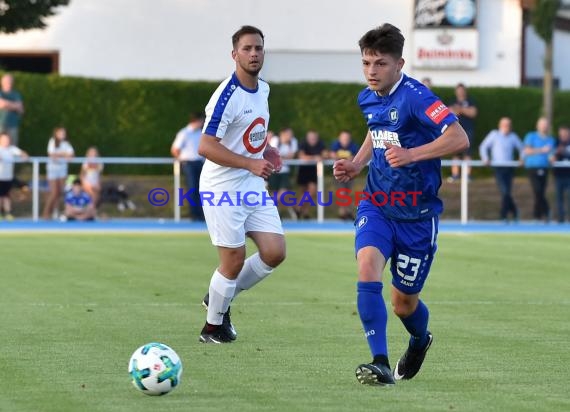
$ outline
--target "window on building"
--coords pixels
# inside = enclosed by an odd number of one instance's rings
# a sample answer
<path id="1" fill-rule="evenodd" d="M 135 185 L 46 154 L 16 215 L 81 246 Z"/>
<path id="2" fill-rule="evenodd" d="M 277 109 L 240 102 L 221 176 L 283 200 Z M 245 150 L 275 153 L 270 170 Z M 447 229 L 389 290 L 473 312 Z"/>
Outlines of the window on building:
<path id="1" fill-rule="evenodd" d="M 57 51 L 38 52 L 14 51 L 0 51 L 0 70 L 7 71 L 15 71 L 50 74 L 51 73 L 59 73 L 59 52 Z"/>

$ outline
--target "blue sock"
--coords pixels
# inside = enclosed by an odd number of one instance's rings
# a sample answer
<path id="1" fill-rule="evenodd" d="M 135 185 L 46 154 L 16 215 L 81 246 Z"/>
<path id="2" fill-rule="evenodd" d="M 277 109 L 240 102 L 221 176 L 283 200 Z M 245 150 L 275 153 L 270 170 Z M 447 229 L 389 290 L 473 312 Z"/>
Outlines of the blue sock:
<path id="1" fill-rule="evenodd" d="M 420 299 L 419 301 L 416 310 L 409 316 L 405 318 L 401 318 L 401 320 L 407 330 L 411 335 L 409 344 L 411 348 L 421 350 L 427 345 L 428 341 L 427 328 L 429 317 L 429 312 L 427 307 Z"/>
<path id="2" fill-rule="evenodd" d="M 380 355 L 387 356 L 387 339 L 386 335 L 387 319 L 387 310 L 382 295 L 382 290 L 383 286 L 382 282 L 357 282 L 357 304 L 358 310 L 365 334 L 367 338 L 369 347 L 374 358 Z"/>

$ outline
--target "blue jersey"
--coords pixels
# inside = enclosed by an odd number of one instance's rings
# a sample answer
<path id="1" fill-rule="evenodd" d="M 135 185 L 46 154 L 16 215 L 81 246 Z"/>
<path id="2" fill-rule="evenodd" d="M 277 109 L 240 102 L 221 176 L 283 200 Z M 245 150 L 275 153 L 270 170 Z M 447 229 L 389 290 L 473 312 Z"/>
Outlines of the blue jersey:
<path id="1" fill-rule="evenodd" d="M 383 214 L 389 218 L 402 221 L 412 221 L 428 219 L 443 212 L 443 202 L 438 198 L 438 191 L 441 185 L 441 159 L 433 159 L 412 163 L 402 167 L 391 168 L 385 157 L 385 143 L 410 149 L 432 142 L 440 136 L 448 126 L 457 121 L 456 117 L 439 98 L 420 82 L 403 74 L 400 80 L 387 96 L 381 96 L 367 87 L 358 95 L 358 102 L 366 120 L 372 140 L 373 150 L 365 191 L 374 197 Z M 373 195 L 381 191 L 382 196 Z"/>
<path id="2" fill-rule="evenodd" d="M 65 196 L 65 203 L 78 208 L 84 208 L 89 205 L 92 201 L 91 197 L 86 193 L 82 192 L 76 196 L 71 189 Z"/>

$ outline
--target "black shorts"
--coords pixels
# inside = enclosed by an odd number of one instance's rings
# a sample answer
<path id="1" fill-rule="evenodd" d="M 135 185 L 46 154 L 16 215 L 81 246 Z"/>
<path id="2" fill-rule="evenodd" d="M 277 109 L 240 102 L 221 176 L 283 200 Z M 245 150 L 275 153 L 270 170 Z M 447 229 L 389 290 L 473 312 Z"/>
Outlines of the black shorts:
<path id="1" fill-rule="evenodd" d="M 7 197 L 9 194 L 10 190 L 12 186 L 12 180 L 8 180 L 10 181 L 0 181 L 0 197 Z"/>
<path id="2" fill-rule="evenodd" d="M 298 171 L 297 182 L 300 185 L 306 185 L 310 183 L 317 183 L 317 170 L 316 166 L 300 166 Z"/>
<path id="3" fill-rule="evenodd" d="M 270 176 L 268 180 L 268 185 L 269 189 L 273 191 L 277 191 L 283 189 L 287 189 L 287 190 L 291 189 L 290 180 L 290 175 L 289 171 L 284 173 L 275 173 Z"/>

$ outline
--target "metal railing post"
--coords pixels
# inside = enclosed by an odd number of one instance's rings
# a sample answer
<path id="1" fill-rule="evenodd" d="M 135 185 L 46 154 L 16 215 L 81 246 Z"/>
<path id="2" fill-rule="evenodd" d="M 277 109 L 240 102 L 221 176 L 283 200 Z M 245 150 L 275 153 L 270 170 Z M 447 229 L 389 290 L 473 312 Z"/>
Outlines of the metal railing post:
<path id="1" fill-rule="evenodd" d="M 469 178 L 468 173 L 469 161 L 462 160 L 461 165 L 461 224 L 465 226 L 468 222 L 468 182 Z"/>
<path id="2" fill-rule="evenodd" d="M 39 159 L 33 159 L 32 164 L 32 220 L 36 223 L 39 219 Z"/>
<path id="3" fill-rule="evenodd" d="M 317 170 L 317 219 L 318 223 L 324 223 L 324 206 L 318 201 L 319 195 L 324 196 L 324 165 L 322 160 L 317 162 L 316 166 Z"/>
<path id="4" fill-rule="evenodd" d="M 174 211 L 174 221 L 178 223 L 181 218 L 180 203 L 180 162 L 176 159 L 173 164 L 174 184 L 174 207 L 173 205 Z"/>

